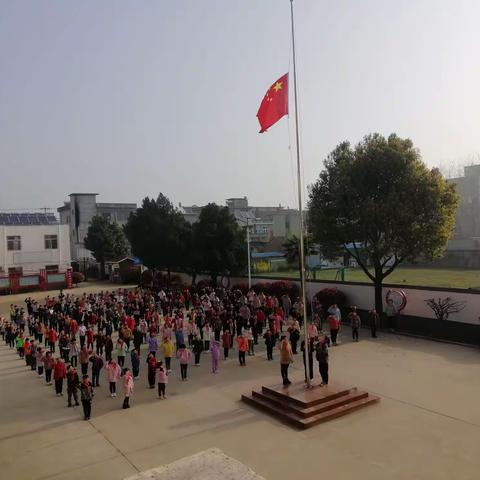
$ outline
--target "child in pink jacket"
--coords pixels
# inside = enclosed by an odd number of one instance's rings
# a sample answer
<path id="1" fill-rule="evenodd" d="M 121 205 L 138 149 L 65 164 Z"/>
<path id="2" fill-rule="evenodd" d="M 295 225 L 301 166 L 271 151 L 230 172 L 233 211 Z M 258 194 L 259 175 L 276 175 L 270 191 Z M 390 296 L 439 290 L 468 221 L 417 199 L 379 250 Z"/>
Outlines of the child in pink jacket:
<path id="1" fill-rule="evenodd" d="M 158 390 L 158 397 L 161 398 L 166 399 L 166 394 L 165 396 L 166 389 L 166 385 L 168 382 L 168 372 L 164 366 L 162 361 L 159 361 L 157 364 L 156 374 L 157 378 Z"/>
<path id="2" fill-rule="evenodd" d="M 181 377 L 182 381 L 187 381 L 187 373 L 188 365 L 190 361 L 192 353 L 186 348 L 185 344 L 180 344 L 180 345 L 177 350 L 177 354 L 176 355 L 179 360 L 181 371 Z"/>
<path id="3" fill-rule="evenodd" d="M 212 369 L 212 373 L 217 374 L 219 371 L 220 349 L 220 342 L 215 340 L 213 340 L 211 344 L 211 351 Z"/>
<path id="4" fill-rule="evenodd" d="M 130 408 L 129 401 L 130 396 L 133 392 L 134 384 L 133 375 L 129 368 L 125 368 L 123 371 L 123 386 L 124 396 L 123 409 L 125 409 Z"/>
<path id="5" fill-rule="evenodd" d="M 116 397 L 116 383 L 121 376 L 121 369 L 119 365 L 112 358 L 105 367 L 105 370 L 107 375 L 107 379 L 109 383 L 109 389 L 111 397 Z"/>

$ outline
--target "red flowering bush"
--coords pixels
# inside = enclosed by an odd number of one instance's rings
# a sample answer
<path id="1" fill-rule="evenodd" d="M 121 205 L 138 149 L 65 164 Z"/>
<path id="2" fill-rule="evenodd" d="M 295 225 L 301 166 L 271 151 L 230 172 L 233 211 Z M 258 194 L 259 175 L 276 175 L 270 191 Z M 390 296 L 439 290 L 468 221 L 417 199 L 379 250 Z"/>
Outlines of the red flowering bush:
<path id="1" fill-rule="evenodd" d="M 249 290 L 248 283 L 244 282 L 241 282 L 236 284 L 231 287 L 234 290 L 239 290 L 244 294 L 246 294 L 248 291 Z"/>
<path id="2" fill-rule="evenodd" d="M 199 290 L 203 289 L 207 287 L 212 287 L 213 283 L 211 279 L 209 278 L 205 279 L 203 279 L 197 282 L 196 284 L 196 288 Z"/>
<path id="3" fill-rule="evenodd" d="M 254 291 L 258 294 L 261 292 L 262 292 L 266 295 L 270 295 L 271 289 L 272 284 L 268 282 L 261 282 L 257 283 L 252 287 Z"/>
<path id="4" fill-rule="evenodd" d="M 83 273 L 79 272 L 73 272 L 72 275 L 72 281 L 76 286 L 79 282 L 80 283 L 85 281 L 85 277 Z"/>
<path id="5" fill-rule="evenodd" d="M 316 293 L 315 297 L 321 304 L 324 309 L 328 309 L 331 305 L 336 304 L 341 308 L 345 305 L 347 300 L 345 295 L 342 291 L 337 288 L 325 288 Z"/>
<path id="6" fill-rule="evenodd" d="M 286 294 L 290 297 L 292 301 L 296 299 L 299 295 L 299 290 L 300 290 L 298 286 L 295 282 L 282 280 L 283 281 L 276 281 L 271 284 L 270 289 L 270 294 L 275 296 L 279 298 L 283 295 Z"/>

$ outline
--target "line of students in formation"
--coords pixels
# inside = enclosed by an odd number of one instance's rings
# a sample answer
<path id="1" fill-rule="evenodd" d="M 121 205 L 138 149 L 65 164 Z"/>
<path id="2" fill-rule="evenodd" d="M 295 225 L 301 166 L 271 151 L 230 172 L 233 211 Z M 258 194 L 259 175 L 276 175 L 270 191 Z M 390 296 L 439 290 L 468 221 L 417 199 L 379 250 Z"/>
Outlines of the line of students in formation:
<path id="1" fill-rule="evenodd" d="M 301 335 L 303 306 L 298 298 L 294 301 L 286 294 L 278 297 L 251 290 L 244 294 L 238 289 L 210 288 L 199 290 L 185 288 L 151 289 L 138 288 L 130 291 L 122 289 L 79 295 L 61 293 L 56 297 L 47 296 L 42 304 L 27 297 L 24 307 L 12 304 L 10 308 L 10 320 L 0 316 L 0 332 L 7 345 L 15 349 L 29 368 L 43 378 L 48 386 L 54 383 L 57 396 L 62 396 L 65 381 L 69 407 L 79 405 L 79 393 L 86 421 L 91 417 L 91 406 L 95 391 L 100 385 L 100 373 L 104 370 L 111 397 L 116 397 L 116 385 L 121 381 L 123 392 L 123 408 L 129 408 L 135 380 L 139 377 L 141 346 L 146 345 L 146 365 L 149 388 L 158 387 L 158 397 L 164 400 L 173 358 L 179 360 L 181 381 L 187 381 L 189 364 L 199 365 L 202 351 L 211 352 L 211 373 L 219 373 L 221 352 L 225 360 L 236 343 L 240 367 L 246 365 L 246 355 L 253 356 L 260 337 L 264 340 L 268 360 L 273 360 L 273 352 L 278 343 L 283 384 L 289 386 L 288 368 L 296 354 Z M 313 358 L 317 359 L 323 386 L 328 384 L 328 348 L 331 342 L 336 346 L 341 317 L 340 309 L 333 304 L 325 314 L 330 330 L 331 339 L 318 329 L 324 312 L 318 303 L 314 308 L 312 322 L 308 326 L 310 375 L 313 379 Z M 359 318 L 354 308 L 349 314 L 353 338 L 358 340 Z M 305 344 L 303 340 L 300 344 L 305 367 Z M 128 356 L 131 368 L 124 366 Z"/>

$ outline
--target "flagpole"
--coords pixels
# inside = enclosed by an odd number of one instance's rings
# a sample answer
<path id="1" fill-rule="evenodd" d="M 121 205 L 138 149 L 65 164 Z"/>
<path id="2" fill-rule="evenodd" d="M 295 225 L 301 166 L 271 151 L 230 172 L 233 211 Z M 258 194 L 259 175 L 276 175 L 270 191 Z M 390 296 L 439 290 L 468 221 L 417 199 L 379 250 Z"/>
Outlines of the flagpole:
<path id="1" fill-rule="evenodd" d="M 304 244 L 304 221 L 302 199 L 301 165 L 300 158 L 300 146 L 299 135 L 298 112 L 297 85 L 296 66 L 295 43 L 293 0 L 290 0 L 292 45 L 293 61 L 294 94 L 295 114 L 296 149 L 297 159 L 297 180 L 300 227 L 300 250 L 299 254 L 300 260 L 300 274 L 301 288 L 303 307 L 304 329 L 305 349 L 304 347 L 305 358 L 306 380 L 307 388 L 311 387 L 310 375 L 309 350 L 309 344 L 307 320 L 306 297 L 305 265 Z"/>

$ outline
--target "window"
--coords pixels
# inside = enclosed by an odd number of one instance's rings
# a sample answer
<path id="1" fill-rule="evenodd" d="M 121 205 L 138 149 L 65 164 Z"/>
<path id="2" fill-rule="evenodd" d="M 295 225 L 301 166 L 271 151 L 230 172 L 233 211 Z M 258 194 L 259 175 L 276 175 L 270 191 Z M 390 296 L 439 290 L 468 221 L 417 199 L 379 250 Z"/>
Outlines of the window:
<path id="1" fill-rule="evenodd" d="M 45 268 L 46 273 L 57 273 L 59 272 L 59 268 L 58 265 L 46 265 Z"/>
<path id="2" fill-rule="evenodd" d="M 17 251 L 21 250 L 21 237 L 19 236 L 7 236 L 7 250 L 10 251 Z"/>
<path id="3" fill-rule="evenodd" d="M 57 235 L 45 235 L 45 249 L 56 249 L 58 248 L 58 244 Z"/>
<path id="4" fill-rule="evenodd" d="M 12 267 L 8 268 L 8 274 L 11 275 L 23 275 L 23 267 Z"/>

